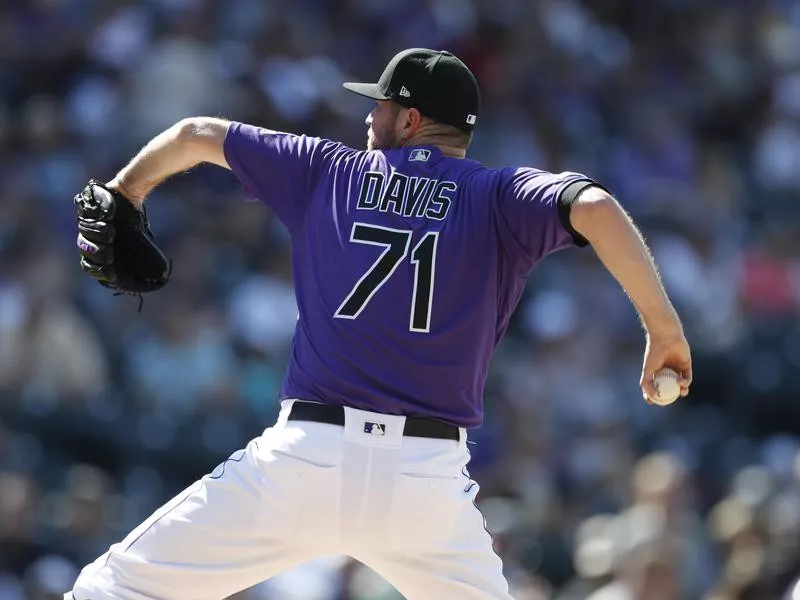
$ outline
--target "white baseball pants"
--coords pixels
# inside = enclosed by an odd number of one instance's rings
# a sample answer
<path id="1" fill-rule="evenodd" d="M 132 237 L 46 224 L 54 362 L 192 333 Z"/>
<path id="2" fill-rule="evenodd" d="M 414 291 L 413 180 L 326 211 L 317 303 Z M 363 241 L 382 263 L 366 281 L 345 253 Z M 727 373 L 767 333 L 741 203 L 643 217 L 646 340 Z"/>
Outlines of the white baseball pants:
<path id="1" fill-rule="evenodd" d="M 345 426 L 287 420 L 293 401 L 284 401 L 277 423 L 206 476 L 179 494 L 81 572 L 73 590 L 74 600 L 219 600 L 314 558 L 347 554 L 375 570 L 409 600 L 472 600 L 511 599 L 500 561 L 474 501 L 479 486 L 467 476 L 466 430 L 461 429 L 459 441 L 402 436 L 405 418 L 345 408 Z M 386 424 L 380 435 L 369 433 L 368 421 Z"/>

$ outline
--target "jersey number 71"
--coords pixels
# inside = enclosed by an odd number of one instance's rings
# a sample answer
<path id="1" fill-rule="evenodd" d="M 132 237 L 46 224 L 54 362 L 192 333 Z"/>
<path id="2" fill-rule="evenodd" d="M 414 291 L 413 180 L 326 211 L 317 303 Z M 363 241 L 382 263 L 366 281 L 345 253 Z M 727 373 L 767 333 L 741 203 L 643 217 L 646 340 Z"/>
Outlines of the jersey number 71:
<path id="1" fill-rule="evenodd" d="M 400 230 L 355 222 L 350 237 L 350 242 L 379 246 L 384 248 L 383 252 L 359 280 L 334 314 L 335 318 L 356 319 L 375 294 L 388 280 L 403 260 L 407 256 L 413 232 L 409 230 Z M 409 331 L 425 333 L 429 332 L 434 287 L 436 254 L 439 232 L 427 232 L 412 250 L 410 260 L 415 269 L 409 324 Z"/>

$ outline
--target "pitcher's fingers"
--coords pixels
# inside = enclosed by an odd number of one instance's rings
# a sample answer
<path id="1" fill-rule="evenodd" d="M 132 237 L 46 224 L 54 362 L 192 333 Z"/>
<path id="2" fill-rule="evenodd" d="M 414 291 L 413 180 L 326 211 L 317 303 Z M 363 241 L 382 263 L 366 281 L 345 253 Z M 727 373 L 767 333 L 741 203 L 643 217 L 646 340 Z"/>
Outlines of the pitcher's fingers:
<path id="1" fill-rule="evenodd" d="M 689 366 L 684 369 L 680 370 L 681 379 L 680 381 L 681 385 L 686 385 L 687 387 L 691 384 L 693 377 L 692 368 L 690 364 Z"/>
<path id="2" fill-rule="evenodd" d="M 658 394 L 657 390 L 654 384 L 652 374 L 643 378 L 641 382 L 641 386 L 644 392 L 649 399 L 656 398 Z"/>

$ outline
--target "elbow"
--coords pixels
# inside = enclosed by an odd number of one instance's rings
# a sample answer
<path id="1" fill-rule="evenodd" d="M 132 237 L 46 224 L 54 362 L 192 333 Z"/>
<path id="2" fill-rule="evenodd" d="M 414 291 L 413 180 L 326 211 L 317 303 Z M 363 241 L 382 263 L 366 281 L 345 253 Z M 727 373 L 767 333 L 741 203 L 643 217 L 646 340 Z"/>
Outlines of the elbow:
<path id="1" fill-rule="evenodd" d="M 616 219 L 623 215 L 624 211 L 615 199 L 606 191 L 598 187 L 592 187 L 581 193 L 572 204 L 570 211 L 570 223 L 574 229 L 591 243 L 599 235 L 606 230 L 610 220 Z"/>
<path id="2" fill-rule="evenodd" d="M 194 159 L 195 163 L 206 162 L 217 164 L 224 167 L 228 166 L 224 156 L 224 142 L 229 123 L 223 120 L 209 117 L 192 117 L 181 120 L 174 125 L 174 135 L 179 146 Z"/>
<path id="3" fill-rule="evenodd" d="M 182 145 L 188 147 L 196 143 L 202 134 L 201 131 L 201 119 L 196 117 L 191 118 L 186 118 L 180 121 L 173 126 L 176 141 Z"/>

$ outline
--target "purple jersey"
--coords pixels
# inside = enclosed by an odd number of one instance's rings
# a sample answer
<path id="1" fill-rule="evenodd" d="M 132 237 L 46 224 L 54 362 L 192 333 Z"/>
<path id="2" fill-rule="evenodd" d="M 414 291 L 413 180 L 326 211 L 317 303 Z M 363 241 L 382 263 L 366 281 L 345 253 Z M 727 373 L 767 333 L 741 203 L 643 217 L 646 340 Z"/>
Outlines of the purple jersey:
<path id="1" fill-rule="evenodd" d="M 348 406 L 382 413 L 435 418 L 463 427 L 479 427 L 483 416 L 483 392 L 490 359 L 522 294 L 531 268 L 546 255 L 576 243 L 559 213 L 559 200 L 567 186 L 591 180 L 577 173 L 554 174 L 530 168 L 490 169 L 473 160 L 446 157 L 433 145 L 382 151 L 358 151 L 328 140 L 275 132 L 232 122 L 223 147 L 227 161 L 249 195 L 271 207 L 291 234 L 294 278 L 299 316 L 281 396 Z"/>

